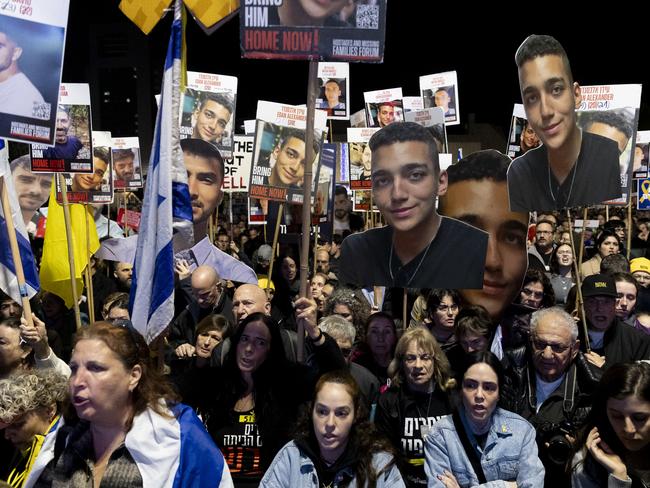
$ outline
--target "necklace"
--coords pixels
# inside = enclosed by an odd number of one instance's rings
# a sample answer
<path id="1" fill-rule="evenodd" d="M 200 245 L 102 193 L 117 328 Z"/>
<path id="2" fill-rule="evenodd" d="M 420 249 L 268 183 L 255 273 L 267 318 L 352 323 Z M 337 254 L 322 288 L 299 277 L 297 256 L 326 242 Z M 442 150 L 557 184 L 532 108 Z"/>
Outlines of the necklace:
<path id="1" fill-rule="evenodd" d="M 572 191 L 574 184 L 577 171 L 577 167 L 579 162 L 579 158 L 574 165 L 573 169 L 573 173 L 568 195 L 565 203 L 564 207 L 568 207 Z M 554 203 L 554 206 L 557 207 L 557 202 L 556 198 L 552 189 L 551 180 L 551 174 L 550 163 L 548 163 L 548 180 L 549 190 Z"/>
<path id="2" fill-rule="evenodd" d="M 437 234 L 437 231 L 428 244 L 415 270 L 406 284 L 405 288 L 409 287 L 414 278 L 417 274 L 424 260 L 428 253 L 430 247 Z M 389 271 L 392 285 L 394 282 L 394 277 L 392 267 L 392 260 L 394 249 L 394 242 L 395 241 L 391 240 L 391 246 L 389 258 Z"/>
<path id="3" fill-rule="evenodd" d="M 423 416 L 416 401 L 415 404 L 418 415 L 418 417 L 428 419 L 433 390 L 429 394 L 429 399 L 425 413 L 427 415 Z M 430 429 L 428 424 L 421 424 L 420 429 L 421 439 L 425 439 Z"/>

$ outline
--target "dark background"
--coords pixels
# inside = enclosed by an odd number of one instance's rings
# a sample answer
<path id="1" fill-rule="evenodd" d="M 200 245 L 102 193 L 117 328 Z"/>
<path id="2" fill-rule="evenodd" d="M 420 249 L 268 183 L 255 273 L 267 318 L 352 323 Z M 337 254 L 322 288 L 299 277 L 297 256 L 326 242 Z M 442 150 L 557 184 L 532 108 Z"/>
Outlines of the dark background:
<path id="1" fill-rule="evenodd" d="M 584 85 L 626 83 L 643 83 L 648 79 L 647 58 L 647 30 L 643 16 L 635 17 L 629 8 L 600 8 L 592 4 L 552 4 L 536 3 L 507 9 L 494 6 L 485 7 L 424 1 L 390 0 L 388 4 L 386 47 L 383 64 L 350 64 L 351 112 L 363 108 L 363 91 L 401 87 L 405 96 L 419 95 L 419 76 L 451 70 L 458 71 L 461 125 L 448 128 L 450 144 L 455 154 L 457 147 L 464 147 L 466 152 L 491 147 L 505 151 L 513 103 L 520 103 L 514 53 L 525 37 L 532 33 L 553 35 L 562 43 L 570 59 L 575 80 Z M 118 10 L 118 0 L 71 0 L 63 76 L 63 82 L 90 82 L 93 105 L 93 127 L 112 131 L 114 136 L 139 136 L 146 157 L 150 148 L 155 114 L 154 94 L 159 93 L 162 69 L 170 31 L 170 11 L 147 37 Z M 208 37 L 190 16 L 187 25 L 188 70 L 234 75 L 239 78 L 236 117 L 238 132 L 243 133 L 243 120 L 255 118 L 257 99 L 300 105 L 306 101 L 308 61 L 250 60 L 239 57 L 239 18 L 235 17 Z M 347 121 L 333 121 L 333 140 L 344 140 Z M 644 129 L 650 116 L 644 96 L 638 129 Z"/>

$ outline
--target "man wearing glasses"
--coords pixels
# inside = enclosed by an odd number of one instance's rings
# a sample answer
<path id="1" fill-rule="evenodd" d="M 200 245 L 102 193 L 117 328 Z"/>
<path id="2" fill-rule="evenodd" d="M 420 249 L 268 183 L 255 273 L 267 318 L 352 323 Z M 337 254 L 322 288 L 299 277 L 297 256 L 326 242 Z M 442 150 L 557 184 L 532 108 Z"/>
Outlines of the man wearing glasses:
<path id="1" fill-rule="evenodd" d="M 536 229 L 536 238 L 534 246 L 530 247 L 528 251 L 531 254 L 537 257 L 543 263 L 546 271 L 550 271 L 549 263 L 555 247 L 553 237 L 555 226 L 550 220 L 541 220 L 537 222 Z"/>
<path id="2" fill-rule="evenodd" d="M 610 275 L 602 274 L 587 276 L 582 283 L 582 292 L 590 346 L 591 350 L 585 353 L 585 357 L 593 364 L 605 370 L 615 363 L 629 362 L 650 359 L 650 337 L 636 329 L 625 324 L 616 317 L 616 304 L 617 292 L 614 279 Z"/>
<path id="3" fill-rule="evenodd" d="M 502 395 L 504 407 L 521 415 L 536 428 L 540 459 L 544 463 L 546 471 L 546 485 L 567 486 L 571 483 L 564 470 L 565 463 L 570 459 L 572 443 L 577 431 L 582 425 L 590 409 L 592 392 L 597 388 L 598 370 L 584 361 L 577 361 L 581 342 L 578 338 L 578 328 L 572 317 L 558 306 L 537 311 L 532 314 L 530 326 L 530 340 L 527 346 L 530 360 L 519 367 L 508 368 Z"/>

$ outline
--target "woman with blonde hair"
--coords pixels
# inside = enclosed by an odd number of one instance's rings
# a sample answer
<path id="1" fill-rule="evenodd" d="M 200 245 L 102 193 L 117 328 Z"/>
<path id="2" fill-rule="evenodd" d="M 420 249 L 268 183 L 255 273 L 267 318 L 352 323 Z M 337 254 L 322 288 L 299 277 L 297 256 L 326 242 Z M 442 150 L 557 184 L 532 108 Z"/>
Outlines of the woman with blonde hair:
<path id="1" fill-rule="evenodd" d="M 426 478 L 424 470 L 424 438 L 435 422 L 452 411 L 448 391 L 454 387 L 455 383 L 451 376 L 449 363 L 439 344 L 428 330 L 422 327 L 407 329 L 396 345 L 395 356 L 389 368 L 389 374 L 392 380 L 390 389 L 379 398 L 375 422 L 379 431 L 384 433 L 401 454 L 404 461 L 400 468 L 406 486 L 415 486 L 426 484 Z"/>

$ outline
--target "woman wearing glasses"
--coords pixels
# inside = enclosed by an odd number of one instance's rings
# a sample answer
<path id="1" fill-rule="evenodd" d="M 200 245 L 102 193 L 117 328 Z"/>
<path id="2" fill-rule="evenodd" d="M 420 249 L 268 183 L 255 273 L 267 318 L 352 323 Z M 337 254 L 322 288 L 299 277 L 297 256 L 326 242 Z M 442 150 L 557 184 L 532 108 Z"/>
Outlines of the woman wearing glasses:
<path id="1" fill-rule="evenodd" d="M 406 331 L 397 343 L 394 359 L 389 368 L 392 378 L 391 388 L 380 397 L 375 420 L 378 429 L 390 439 L 393 445 L 401 454 L 404 461 L 400 467 L 406 486 L 420 486 L 426 483 L 424 468 L 424 439 L 433 424 L 443 416 L 451 412 L 451 406 L 448 400 L 448 392 L 456 383 L 451 379 L 448 360 L 435 339 L 426 328 L 416 327 Z"/>

